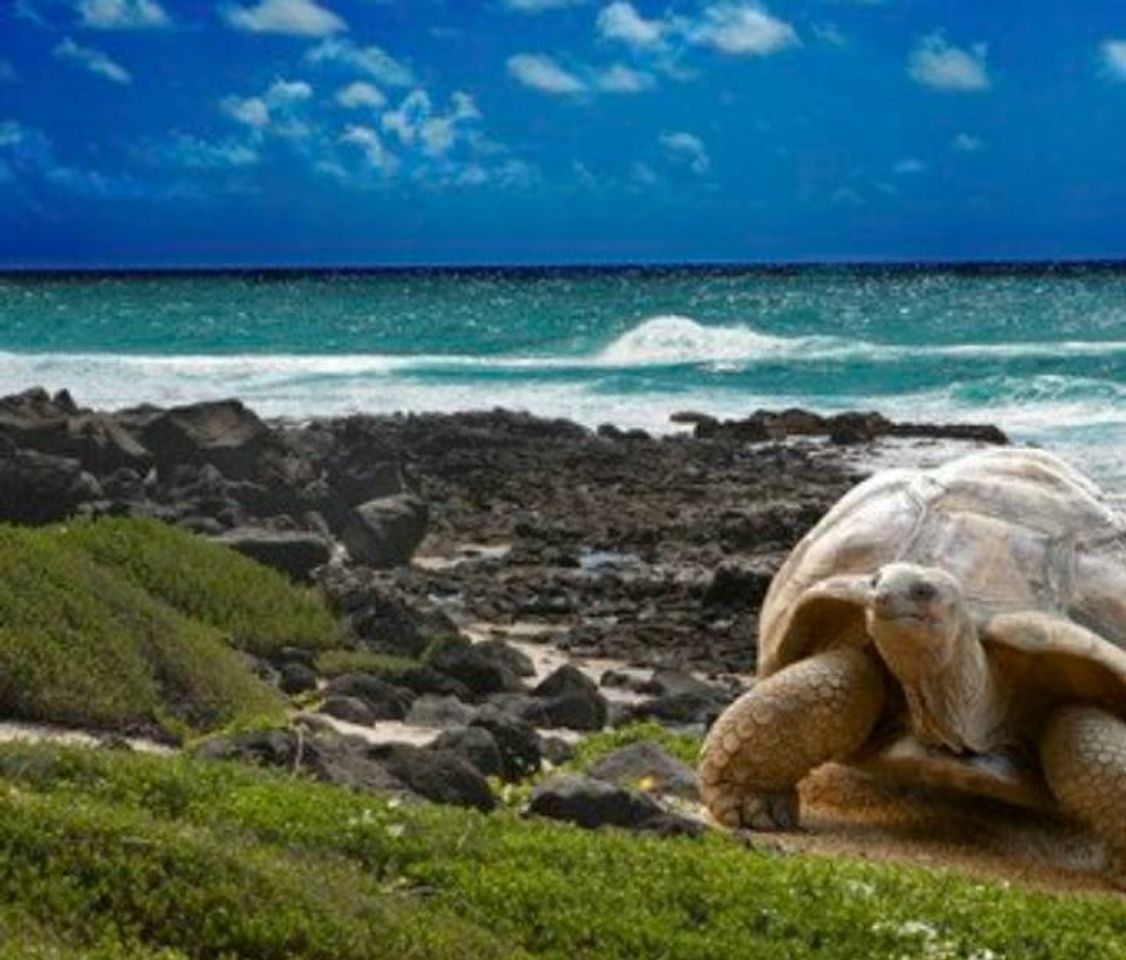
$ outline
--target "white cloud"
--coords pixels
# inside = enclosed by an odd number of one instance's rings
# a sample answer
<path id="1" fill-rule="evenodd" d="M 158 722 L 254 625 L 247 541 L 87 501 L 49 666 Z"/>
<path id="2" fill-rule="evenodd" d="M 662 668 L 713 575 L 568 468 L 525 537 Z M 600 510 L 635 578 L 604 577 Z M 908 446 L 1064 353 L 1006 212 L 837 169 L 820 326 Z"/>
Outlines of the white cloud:
<path id="1" fill-rule="evenodd" d="M 123 29 L 151 29 L 171 26 L 171 20 L 165 10 L 157 0 L 79 0 L 77 7 L 81 25 L 85 27 L 108 30 Z"/>
<path id="2" fill-rule="evenodd" d="M 829 22 L 814 24 L 813 29 L 814 36 L 823 43 L 840 48 L 844 48 L 849 46 L 849 39 L 845 34 L 836 24 Z"/>
<path id="3" fill-rule="evenodd" d="M 352 124 L 348 126 L 340 138 L 340 142 L 357 147 L 361 150 L 368 164 L 386 176 L 393 176 L 398 168 L 398 159 L 385 148 L 378 133 L 370 127 Z"/>
<path id="4" fill-rule="evenodd" d="M 658 138 L 659 143 L 673 159 L 687 163 L 692 171 L 700 176 L 706 174 L 710 168 L 710 159 L 703 142 L 697 135 L 683 131 L 665 131 L 660 134 Z"/>
<path id="5" fill-rule="evenodd" d="M 252 97 L 242 98 L 234 96 L 230 96 L 221 101 L 220 107 L 229 117 L 242 124 L 258 129 L 262 129 L 269 125 L 270 119 L 269 109 L 265 101 L 259 97 Z"/>
<path id="6" fill-rule="evenodd" d="M 373 45 L 361 47 L 345 39 L 334 38 L 324 40 L 305 54 L 306 60 L 314 64 L 337 63 L 361 73 L 366 73 L 387 86 L 404 87 L 413 85 L 416 81 L 410 69 L 396 60 L 380 47 Z"/>
<path id="7" fill-rule="evenodd" d="M 385 132 L 394 133 L 402 144 L 407 145 L 413 144 L 422 126 L 429 118 L 432 112 L 432 104 L 429 96 L 425 90 L 417 89 L 407 95 L 396 110 L 385 112 L 382 118 L 382 127 Z"/>
<path id="8" fill-rule="evenodd" d="M 976 44 L 967 49 L 950 46 L 940 30 L 921 38 L 908 58 L 908 74 L 916 82 L 934 89 L 957 92 L 969 92 L 987 90 L 991 85 L 985 62 L 987 49 L 985 44 Z"/>
<path id="9" fill-rule="evenodd" d="M 17 121 L 8 120 L 0 123 L 0 148 L 12 146 L 19 144 L 24 140 L 25 134 L 24 128 Z"/>
<path id="10" fill-rule="evenodd" d="M 430 156 L 440 156 L 447 153 L 454 145 L 466 124 L 481 119 L 481 114 L 472 97 L 463 92 L 455 92 L 452 97 L 449 110 L 443 114 L 435 113 L 431 98 L 425 90 L 416 89 L 405 98 L 396 110 L 384 112 L 381 120 L 383 132 L 395 134 L 402 146 L 411 146 L 418 142 L 424 153 Z"/>
<path id="11" fill-rule="evenodd" d="M 263 98 L 268 106 L 273 107 L 305 101 L 312 97 L 313 91 L 311 85 L 303 81 L 287 81 L 280 78 L 275 80 L 265 93 Z"/>
<path id="12" fill-rule="evenodd" d="M 927 165 L 916 158 L 910 157 L 898 161 L 893 168 L 895 173 L 899 175 L 914 175 L 924 173 L 927 169 Z"/>
<path id="13" fill-rule="evenodd" d="M 656 84 L 655 78 L 651 74 L 633 69 L 621 64 L 615 64 L 597 73 L 595 80 L 595 86 L 601 91 L 611 93 L 634 93 L 643 92 L 654 88 Z"/>
<path id="14" fill-rule="evenodd" d="M 296 36 L 323 37 L 348 29 L 346 22 L 335 13 L 312 0 L 263 0 L 252 7 L 228 6 L 221 9 L 223 17 L 229 25 L 237 29 L 255 33 L 276 33 Z"/>
<path id="15" fill-rule="evenodd" d="M 1102 42 L 1099 48 L 1104 74 L 1115 81 L 1126 81 L 1126 40 L 1112 38 Z"/>
<path id="16" fill-rule="evenodd" d="M 983 149 L 983 143 L 981 139 L 964 132 L 959 132 L 951 142 L 951 148 L 960 152 L 976 152 Z"/>
<path id="17" fill-rule="evenodd" d="M 517 81 L 537 91 L 553 95 L 572 95 L 584 93 L 587 89 L 585 82 L 560 66 L 548 55 L 522 53 L 510 57 L 507 62 L 508 71 Z"/>
<path id="18" fill-rule="evenodd" d="M 540 13 L 552 10 L 583 5 L 588 0 L 502 0 L 502 4 L 507 9 L 523 13 Z"/>
<path id="19" fill-rule="evenodd" d="M 632 46 L 644 48 L 661 47 L 664 42 L 664 35 L 670 28 L 670 24 L 663 20 L 646 20 L 632 4 L 623 0 L 617 0 L 601 10 L 596 21 L 598 31 L 604 39 L 620 41 Z"/>
<path id="20" fill-rule="evenodd" d="M 260 159 L 258 152 L 251 146 L 233 141 L 209 142 L 188 134 L 178 134 L 171 147 L 164 152 L 171 160 L 183 166 L 195 169 L 216 169 L 248 167 L 257 164 Z"/>
<path id="21" fill-rule="evenodd" d="M 384 94 L 373 85 L 362 81 L 356 81 L 337 90 L 335 97 L 336 102 L 343 107 L 350 109 L 365 108 L 381 109 L 387 102 Z"/>
<path id="22" fill-rule="evenodd" d="M 770 15 L 765 8 L 756 4 L 738 3 L 718 3 L 705 8 L 702 19 L 688 30 L 688 39 L 693 43 L 710 47 L 728 55 L 743 56 L 765 56 L 800 43 L 797 33 L 791 25 Z"/>
<path id="23" fill-rule="evenodd" d="M 115 83 L 126 85 L 132 83 L 132 77 L 128 70 L 97 49 L 77 45 L 70 38 L 66 38 L 52 50 L 53 56 L 58 59 L 75 63 L 95 74 Z"/>
<path id="24" fill-rule="evenodd" d="M 637 161 L 630 165 L 629 175 L 631 180 L 640 185 L 648 187 L 657 184 L 660 179 L 656 172 L 647 164 L 641 161 Z"/>

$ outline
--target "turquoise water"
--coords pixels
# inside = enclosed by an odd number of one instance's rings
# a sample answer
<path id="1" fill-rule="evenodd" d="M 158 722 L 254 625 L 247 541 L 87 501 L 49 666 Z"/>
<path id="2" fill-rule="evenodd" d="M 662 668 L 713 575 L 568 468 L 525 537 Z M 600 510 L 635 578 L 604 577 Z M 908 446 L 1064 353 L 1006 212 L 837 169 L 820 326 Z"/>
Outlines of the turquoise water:
<path id="1" fill-rule="evenodd" d="M 1059 448 L 1107 483 L 1126 490 L 1126 270 L 1069 267 L 1052 270 L 983 271 L 816 268 L 782 271 L 711 270 L 139 276 L 0 278 L 0 390 L 68 387 L 81 403 L 102 407 L 238 395 L 266 414 L 299 416 L 350 411 L 451 410 L 504 406 L 596 424 L 605 422 L 665 432 L 670 412 L 690 408 L 725 416 L 744 415 L 759 406 L 803 405 L 826 411 L 874 407 L 895 418 L 996 422 L 1019 439 Z"/>

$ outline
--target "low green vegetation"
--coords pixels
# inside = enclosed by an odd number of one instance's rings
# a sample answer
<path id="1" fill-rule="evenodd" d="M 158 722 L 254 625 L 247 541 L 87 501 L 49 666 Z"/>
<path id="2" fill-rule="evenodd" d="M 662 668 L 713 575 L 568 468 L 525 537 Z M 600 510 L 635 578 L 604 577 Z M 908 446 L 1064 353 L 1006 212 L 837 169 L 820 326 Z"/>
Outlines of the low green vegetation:
<path id="1" fill-rule="evenodd" d="M 90 522 L 77 522 L 50 528 L 61 545 L 81 549 L 99 563 L 185 615 L 224 632 L 235 646 L 260 656 L 269 656 L 285 645 L 320 650 L 340 644 L 341 628 L 314 590 L 297 586 L 281 573 L 262 566 L 229 549 L 157 521 L 108 518 Z"/>
<path id="2" fill-rule="evenodd" d="M 405 657 L 353 649 L 338 648 L 324 651 L 316 658 L 316 668 L 318 673 L 324 676 L 333 677 L 348 673 L 359 672 L 368 673 L 392 680 L 409 670 L 420 666 L 420 661 Z"/>
<path id="3" fill-rule="evenodd" d="M 702 741 L 698 736 L 671 731 L 655 721 L 650 720 L 635 723 L 593 734 L 583 738 L 577 745 L 569 766 L 579 770 L 585 770 L 601 757 L 628 745 L 645 741 L 654 742 L 670 755 L 693 767 L 697 762 Z"/>
<path id="4" fill-rule="evenodd" d="M 285 643 L 316 648 L 335 642 L 338 628 L 314 594 L 295 587 L 279 575 L 225 548 L 153 521 L 105 520 L 34 529 L 0 526 L 0 716 L 112 730 L 163 731 L 185 736 L 229 725 L 280 718 L 284 709 L 280 698 L 255 676 L 240 648 L 262 655 Z"/>
<path id="5" fill-rule="evenodd" d="M 408 805 L 229 763 L 8 745 L 0 752 L 0 958 L 279 958 L 686 958 L 952 958 L 1058 960 L 1126 957 L 1126 906 L 1113 896 L 1058 896 L 921 869 L 777 854 L 747 849 L 718 835 L 667 840 L 612 831 L 589 832 L 504 811 L 487 816 L 459 809 Z"/>

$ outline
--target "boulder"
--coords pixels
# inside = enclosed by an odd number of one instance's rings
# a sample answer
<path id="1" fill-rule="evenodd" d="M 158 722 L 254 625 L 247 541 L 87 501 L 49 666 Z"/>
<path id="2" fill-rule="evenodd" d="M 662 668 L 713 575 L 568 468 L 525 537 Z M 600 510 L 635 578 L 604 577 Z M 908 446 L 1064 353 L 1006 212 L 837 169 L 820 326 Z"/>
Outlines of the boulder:
<path id="1" fill-rule="evenodd" d="M 425 502 L 413 494 L 400 494 L 367 501 L 349 511 L 340 530 L 340 536 L 350 555 L 356 562 L 377 568 L 388 568 L 408 563 L 426 533 L 428 512 Z"/>
<path id="2" fill-rule="evenodd" d="M 302 662 L 292 661 L 282 664 L 278 669 L 278 683 L 281 690 L 287 694 L 294 695 L 315 689 L 317 685 L 317 674 L 312 668 Z"/>
<path id="3" fill-rule="evenodd" d="M 321 705 L 320 711 L 327 715 L 346 722 L 364 726 L 371 726 L 377 719 L 375 713 L 365 700 L 354 696 L 336 694 L 328 696 Z"/>
<path id="4" fill-rule="evenodd" d="M 411 657 L 421 655 L 433 637 L 457 635 L 457 627 L 444 612 L 419 602 L 392 585 L 381 581 L 372 571 L 333 562 L 319 569 L 316 574 L 316 581 L 337 613 L 346 620 L 351 633 L 364 641 L 364 645 L 374 650 Z M 453 689 L 420 691 L 454 693 Z"/>
<path id="5" fill-rule="evenodd" d="M 469 724 L 476 716 L 478 711 L 473 707 L 452 696 L 438 696 L 431 694 L 426 694 L 415 700 L 405 718 L 408 724 L 419 726 L 444 728 Z"/>
<path id="6" fill-rule="evenodd" d="M 531 693 L 537 701 L 526 718 L 531 722 L 542 727 L 565 727 L 578 730 L 600 730 L 605 726 L 608 714 L 607 703 L 594 681 L 572 664 L 564 664 L 541 682 Z"/>
<path id="7" fill-rule="evenodd" d="M 312 571 L 328 562 L 332 553 L 332 544 L 319 534 L 305 531 L 285 531 L 243 526 L 226 532 L 215 538 L 216 541 L 262 564 L 279 570 L 296 580 L 307 581 L 312 580 Z"/>
<path id="8" fill-rule="evenodd" d="M 360 672 L 341 674 L 329 681 L 325 690 L 329 695 L 360 699 L 365 704 L 371 713 L 371 722 L 375 720 L 394 720 L 403 719 L 407 714 L 413 698 L 410 692 L 404 690 L 374 675 Z"/>
<path id="9" fill-rule="evenodd" d="M 505 770 L 504 759 L 496 740 L 490 732 L 481 727 L 456 727 L 445 731 L 430 745 L 432 749 L 449 751 L 459 756 L 471 764 L 484 776 L 501 776 Z"/>
<path id="10" fill-rule="evenodd" d="M 650 740 L 628 745 L 603 756 L 593 763 L 587 770 L 589 776 L 627 788 L 639 789 L 646 793 L 670 794 L 691 800 L 699 800 L 699 786 L 694 770 L 686 764 L 670 756 L 658 745 Z"/>
<path id="11" fill-rule="evenodd" d="M 95 478 L 83 470 L 78 459 L 28 450 L 0 451 L 0 520 L 36 524 L 58 521 L 71 516 L 81 504 L 99 501 L 102 497 L 102 489 Z"/>
<path id="12" fill-rule="evenodd" d="M 535 666 L 531 658 L 520 650 L 501 639 L 491 639 L 476 643 L 476 649 L 485 653 L 495 662 L 506 667 L 514 674 L 520 677 L 530 677 L 535 675 Z"/>
<path id="13" fill-rule="evenodd" d="M 463 684 L 476 697 L 484 697 L 494 693 L 507 692 L 517 692 L 523 689 L 520 679 L 507 665 L 508 658 L 503 654 L 498 654 L 496 648 L 487 648 L 474 644 L 462 636 L 450 636 L 437 641 L 428 658 L 428 662 L 431 667 Z"/>
<path id="14" fill-rule="evenodd" d="M 514 782 L 536 773 L 540 770 L 542 759 L 539 736 L 529 723 L 504 713 L 489 704 L 483 708 L 469 725 L 487 730 L 493 737 L 500 749 L 502 760 L 501 776 L 504 780 Z"/>
<path id="15" fill-rule="evenodd" d="M 697 835 L 703 832 L 703 825 L 668 813 L 648 795 L 635 793 L 601 780 L 573 775 L 561 775 L 553 778 L 537 786 L 532 792 L 527 809 L 529 814 L 570 822 L 588 829 L 611 826 L 634 830 L 654 831 L 666 835 Z"/>
<path id="16" fill-rule="evenodd" d="M 456 753 L 448 750 L 421 748 L 405 744 L 390 744 L 370 748 L 367 755 L 382 765 L 397 779 L 401 781 L 412 791 L 434 802 L 475 808 L 484 812 L 491 811 L 496 805 L 496 801 L 480 771 Z"/>
<path id="17" fill-rule="evenodd" d="M 155 459 L 159 469 L 165 471 L 184 463 L 204 463 L 213 465 L 226 477 L 233 479 L 251 479 L 263 452 L 275 442 L 270 429 L 259 417 L 237 400 L 213 401 L 167 409 L 151 417 L 141 430 L 140 440 Z"/>

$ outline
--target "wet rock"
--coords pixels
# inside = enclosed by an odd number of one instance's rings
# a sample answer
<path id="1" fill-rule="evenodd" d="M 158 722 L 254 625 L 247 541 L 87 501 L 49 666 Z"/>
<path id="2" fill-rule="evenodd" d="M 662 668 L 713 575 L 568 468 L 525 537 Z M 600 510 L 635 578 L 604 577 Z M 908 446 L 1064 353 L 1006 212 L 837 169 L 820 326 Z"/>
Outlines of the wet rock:
<path id="1" fill-rule="evenodd" d="M 152 416 L 143 426 L 140 433 L 141 442 L 154 457 L 160 470 L 166 471 L 182 464 L 196 463 L 213 465 L 225 476 L 234 479 L 248 479 L 253 476 L 260 457 L 274 441 L 270 428 L 255 414 L 236 399 L 199 403 L 167 409 Z"/>
<path id="2" fill-rule="evenodd" d="M 475 808 L 484 812 L 494 809 L 496 801 L 480 771 L 456 753 L 446 750 L 420 748 L 404 744 L 392 744 L 370 748 L 368 756 L 382 765 L 396 778 L 401 781 L 412 791 L 434 802 Z"/>
<path id="3" fill-rule="evenodd" d="M 410 693 L 374 675 L 360 672 L 339 675 L 328 682 L 326 692 L 331 695 L 360 699 L 371 713 L 371 723 L 375 720 L 397 720 L 405 718 L 409 709 L 413 698 Z"/>
<path id="4" fill-rule="evenodd" d="M 670 794 L 692 800 L 699 799 L 699 789 L 695 772 L 686 764 L 670 756 L 658 745 L 650 740 L 628 745 L 603 756 L 590 766 L 587 771 L 589 776 L 630 789 L 639 789 L 644 792 L 658 794 Z"/>
<path id="5" fill-rule="evenodd" d="M 538 701 L 527 718 L 538 726 L 553 727 L 565 727 L 578 730 L 600 730 L 605 726 L 607 719 L 607 702 L 598 691 L 596 684 L 578 668 L 565 663 L 533 689 L 532 694 Z"/>
<path id="6" fill-rule="evenodd" d="M 377 719 L 376 714 L 366 701 L 358 697 L 338 694 L 334 694 L 326 698 L 320 707 L 320 711 L 327 715 L 346 722 L 364 726 L 371 726 Z"/>
<path id="7" fill-rule="evenodd" d="M 545 736 L 540 738 L 540 745 L 543 759 L 555 766 L 559 766 L 570 761 L 574 755 L 574 749 L 571 744 L 559 737 L 553 736 Z"/>
<path id="8" fill-rule="evenodd" d="M 288 662 L 281 665 L 278 669 L 278 683 L 281 690 L 291 696 L 315 689 L 317 685 L 317 674 L 313 669 L 301 662 Z"/>
<path id="9" fill-rule="evenodd" d="M 494 648 L 483 648 L 462 637 L 448 637 L 442 639 L 429 655 L 428 662 L 431 667 L 463 684 L 476 697 L 484 697 L 494 693 L 519 691 L 523 688 L 519 678 L 506 664 L 510 657 Z"/>
<path id="10" fill-rule="evenodd" d="M 773 566 L 764 564 L 749 565 L 727 562 L 716 569 L 702 599 L 704 606 L 713 608 L 717 607 L 735 611 L 754 611 L 760 608 L 774 574 Z"/>
<path id="11" fill-rule="evenodd" d="M 469 725 L 487 730 L 493 737 L 500 750 L 503 764 L 501 774 L 504 780 L 514 782 L 538 772 L 542 762 L 540 739 L 534 727 L 525 721 L 505 714 L 493 706 L 486 705 Z"/>
<path id="12" fill-rule="evenodd" d="M 0 519 L 14 522 L 38 524 L 58 521 L 72 515 L 83 502 L 101 500 L 102 490 L 96 479 L 83 469 L 78 459 L 37 452 L 33 450 L 14 450 L 6 453 L 0 448 Z"/>
<path id="13" fill-rule="evenodd" d="M 530 677 L 535 675 L 535 667 L 531 658 L 520 650 L 503 640 L 497 639 L 492 639 L 479 642 L 475 645 L 476 649 L 484 653 L 493 661 L 505 667 L 518 677 Z"/>
<path id="14" fill-rule="evenodd" d="M 371 500 L 352 509 L 344 523 L 341 533 L 341 539 L 354 561 L 376 568 L 388 568 L 408 563 L 426 533 L 428 514 L 426 504 L 419 498 L 411 494 L 400 494 Z"/>
<path id="15" fill-rule="evenodd" d="M 421 696 L 413 702 L 405 718 L 407 723 L 418 726 L 445 728 L 469 724 L 477 715 L 477 709 L 452 696 L 437 696 L 428 694 Z"/>
<path id="16" fill-rule="evenodd" d="M 236 760 L 261 766 L 294 768 L 298 754 L 298 735 L 291 729 L 260 730 L 231 736 L 221 736 L 209 738 L 197 746 L 195 752 L 205 758 Z"/>
<path id="17" fill-rule="evenodd" d="M 433 638 L 457 635 L 457 628 L 445 613 L 404 594 L 391 584 L 381 581 L 370 570 L 331 563 L 316 570 L 316 580 L 333 609 L 345 619 L 350 632 L 371 649 L 411 657 L 419 657 Z M 455 692 L 451 690 L 434 690 L 428 692 Z"/>
<path id="18" fill-rule="evenodd" d="M 498 744 L 492 734 L 482 727 L 456 727 L 444 731 L 431 745 L 432 749 L 449 751 L 464 759 L 478 770 L 483 776 L 502 776 L 505 769 L 504 759 Z"/>
<path id="19" fill-rule="evenodd" d="M 582 776 L 566 775 L 554 777 L 533 790 L 527 809 L 530 814 L 570 822 L 588 829 L 611 826 L 634 830 L 654 831 L 666 835 L 697 835 L 703 832 L 702 825 L 668 813 L 649 796 L 629 791 L 604 781 Z"/>
<path id="20" fill-rule="evenodd" d="M 262 564 L 278 570 L 297 580 L 308 581 L 312 579 L 312 571 L 329 561 L 332 551 L 331 543 L 319 534 L 310 532 L 272 530 L 259 527 L 238 527 L 214 538 L 220 543 Z"/>

